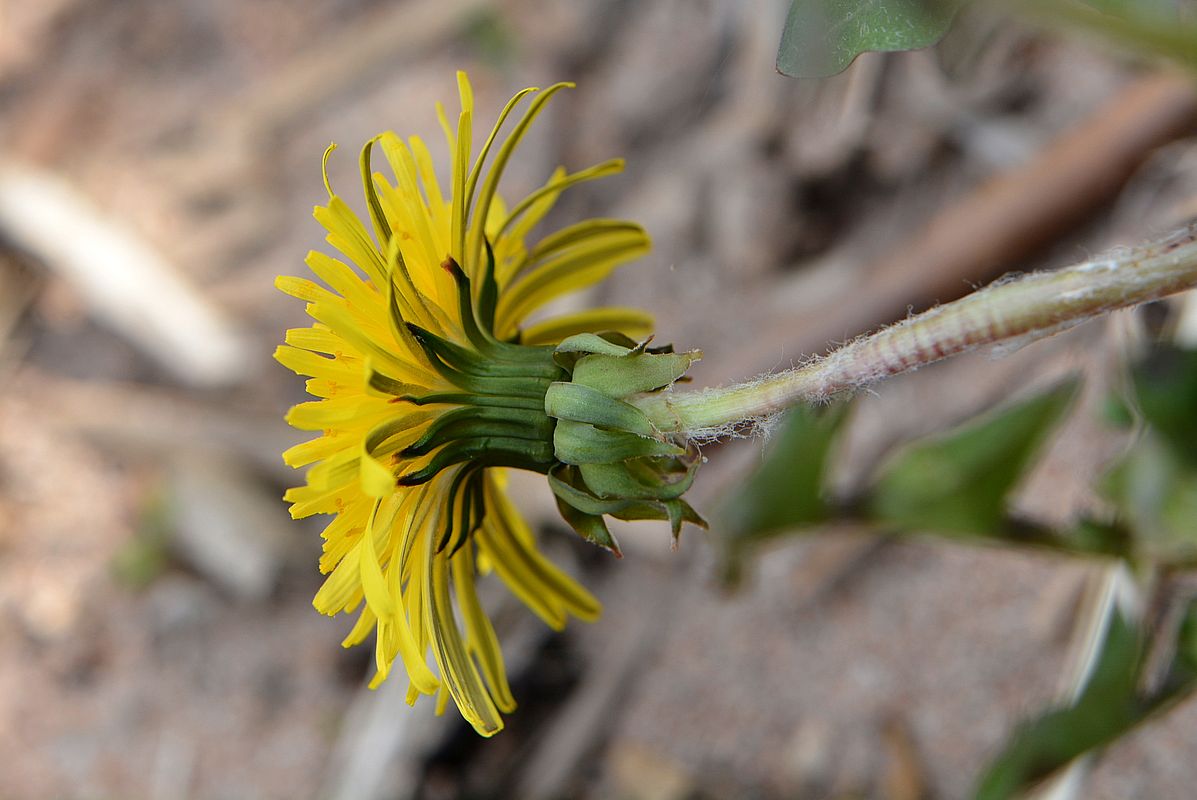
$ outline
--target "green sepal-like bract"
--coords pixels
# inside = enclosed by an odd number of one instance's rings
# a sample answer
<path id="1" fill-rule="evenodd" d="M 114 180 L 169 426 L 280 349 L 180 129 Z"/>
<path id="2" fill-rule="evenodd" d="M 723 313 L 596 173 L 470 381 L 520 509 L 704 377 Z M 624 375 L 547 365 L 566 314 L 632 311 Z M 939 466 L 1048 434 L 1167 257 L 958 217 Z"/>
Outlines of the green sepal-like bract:
<path id="1" fill-rule="evenodd" d="M 655 391 L 671 385 L 685 375 L 690 367 L 700 356 L 699 352 L 677 353 L 650 353 L 646 352 L 615 357 L 607 355 L 593 354 L 582 357 L 574 364 L 572 374 L 574 383 L 586 386 L 611 397 L 626 397 L 633 394 Z"/>
<path id="2" fill-rule="evenodd" d="M 557 507 L 563 518 L 570 527 L 584 539 L 611 552 L 618 558 L 623 556 L 618 543 L 608 528 L 603 516 L 591 514 L 582 511 L 558 494 L 557 499 Z"/>
<path id="3" fill-rule="evenodd" d="M 648 520 L 669 520 L 673 538 L 677 541 L 683 521 L 705 528 L 707 523 L 685 500 L 663 497 L 650 500 L 630 497 L 600 498 L 591 493 L 579 468 L 562 465 L 549 474 L 549 483 L 565 520 L 583 537 L 619 555 L 619 547 L 603 519 L 604 515 L 625 521 Z"/>
<path id="4" fill-rule="evenodd" d="M 553 439 L 556 456 L 563 463 L 576 465 L 586 464 L 614 463 L 647 457 L 684 455 L 685 449 L 669 442 L 622 430 L 602 428 L 570 420 L 560 419 L 557 423 Z"/>
<path id="5" fill-rule="evenodd" d="M 625 520 L 669 520 L 675 541 L 684 521 L 705 527 L 705 522 L 681 496 L 692 484 L 700 459 L 696 448 L 679 436 L 662 433 L 658 424 L 630 401 L 640 396 L 667 388 L 683 377 L 700 353 L 674 353 L 671 348 L 649 348 L 649 341 L 637 343 L 620 334 L 587 334 L 572 336 L 555 348 L 555 361 L 569 373 L 570 380 L 554 383 L 545 394 L 545 412 L 557 420 L 553 438 L 555 456 L 560 465 L 549 473 L 549 481 L 565 520 L 584 538 L 619 554 L 618 545 L 606 525 L 605 516 Z"/>
<path id="6" fill-rule="evenodd" d="M 659 459 L 654 462 L 628 461 L 618 464 L 579 464 L 579 470 L 588 487 L 596 496 L 604 498 L 620 497 L 644 500 L 660 499 L 669 500 L 680 498 L 692 485 L 699 463 L 699 458 L 696 453 L 688 453 L 685 459 Z"/>
<path id="7" fill-rule="evenodd" d="M 651 421 L 641 410 L 622 400 L 607 395 L 587 386 L 574 383 L 556 382 L 549 387 L 545 396 L 545 411 L 552 417 L 591 425 L 616 431 L 624 431 L 644 437 L 660 437 L 659 433 Z"/>

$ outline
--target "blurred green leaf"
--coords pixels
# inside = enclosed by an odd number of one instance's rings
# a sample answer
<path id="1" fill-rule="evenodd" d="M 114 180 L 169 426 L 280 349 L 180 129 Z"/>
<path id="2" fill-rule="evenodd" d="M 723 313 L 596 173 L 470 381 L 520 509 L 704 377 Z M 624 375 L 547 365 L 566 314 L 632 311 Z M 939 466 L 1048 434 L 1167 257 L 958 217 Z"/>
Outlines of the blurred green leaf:
<path id="1" fill-rule="evenodd" d="M 140 590 L 148 586 L 170 566 L 171 511 L 169 502 L 164 492 L 152 492 L 145 502 L 132 535 L 112 556 L 110 567 L 115 580 L 129 589 Z"/>
<path id="2" fill-rule="evenodd" d="M 1132 374 L 1132 405 L 1143 425 L 1133 443 L 1107 473 L 1100 484 L 1101 493 L 1117 508 L 1120 523 L 1134 534 L 1136 553 L 1156 563 L 1187 564 L 1197 559 L 1197 413 L 1197 353 L 1162 345 L 1135 367 Z"/>
<path id="3" fill-rule="evenodd" d="M 1103 403 L 1101 411 L 1101 417 L 1108 425 L 1116 429 L 1129 430 L 1135 426 L 1138 418 L 1134 410 L 1128 406 L 1124 398 L 1112 393 Z"/>
<path id="4" fill-rule="evenodd" d="M 1135 553 L 1135 545 L 1131 531 L 1119 521 L 1104 521 L 1086 517 L 1081 519 L 1069 529 L 1050 532 L 1054 539 L 1036 543 L 1074 553 L 1108 556 L 1131 560 Z"/>
<path id="5" fill-rule="evenodd" d="M 517 41 L 506 18 L 496 10 L 484 7 L 470 17 L 463 32 L 463 38 L 473 48 L 483 61 L 493 67 L 502 68 L 510 65 L 518 55 Z"/>
<path id="6" fill-rule="evenodd" d="M 769 538 L 794 527 L 825 521 L 831 513 L 824 494 L 824 482 L 832 446 L 847 417 L 850 402 L 839 402 L 829 406 L 817 407 L 800 406 L 789 412 L 766 450 L 762 464 L 740 487 L 732 492 L 718 513 L 721 529 L 725 531 L 725 543 L 732 558 L 738 558 L 745 544 Z"/>
<path id="7" fill-rule="evenodd" d="M 1164 439 L 1180 458 L 1193 465 L 1197 465 L 1197 376 L 1197 351 L 1165 347 L 1157 349 L 1133 371 L 1133 385 L 1137 404 L 1145 419 Z"/>
<path id="8" fill-rule="evenodd" d="M 1016 796 L 1086 752 L 1114 740 L 1141 719 L 1148 710 L 1136 695 L 1136 686 L 1143 660 L 1143 648 L 1139 631 L 1116 609 L 1112 614 L 1091 676 L 1083 691 L 1071 706 L 1050 711 L 1019 726 L 1002 752 L 983 775 L 976 791 L 976 800 L 1000 800 Z"/>
<path id="9" fill-rule="evenodd" d="M 933 45 L 946 33 L 963 0 L 793 0 L 785 23 L 777 59 L 777 69 L 784 74 L 796 77 L 824 77 L 843 71 L 861 52 L 911 50 Z"/>
<path id="10" fill-rule="evenodd" d="M 825 77 L 844 71 L 861 52 L 910 50 L 931 46 L 944 36 L 965 0 L 792 0 L 781 38 L 777 60 L 777 71 L 793 77 Z M 1173 0 L 1006 0 L 1011 9 L 1071 29 L 1093 32 L 1152 56 L 1170 58 L 1193 67 L 1197 66 L 1197 23 L 1181 14 Z"/>
<path id="11" fill-rule="evenodd" d="M 1169 682 L 1178 683 L 1197 680 L 1197 603 L 1190 603 L 1179 629 L 1175 656 Z"/>
<path id="12" fill-rule="evenodd" d="M 865 501 L 868 515 L 878 521 L 909 529 L 975 536 L 1026 539 L 1043 538 L 1033 532 L 1007 531 L 1005 537 L 1002 530 L 1010 527 L 1007 517 L 1006 497 L 1024 475 L 1044 440 L 1053 430 L 1075 394 L 1079 382 L 1074 379 L 1006 409 L 969 422 L 952 431 L 910 445 L 884 467 Z"/>
<path id="13" fill-rule="evenodd" d="M 1115 505 L 1121 518 L 1134 534 L 1137 550 L 1157 563 L 1189 563 L 1197 556 L 1197 467 L 1180 459 L 1175 450 L 1164 443 L 1163 438 L 1148 429 L 1102 480 L 1102 493 Z"/>
<path id="14" fill-rule="evenodd" d="M 1071 705 L 1049 711 L 1019 726 L 1004 749 L 981 777 L 975 795 L 978 800 L 1003 800 L 1019 795 L 1064 767 L 1076 758 L 1116 740 L 1153 715 L 1170 706 L 1197 687 L 1197 662 L 1197 605 L 1190 603 L 1182 623 L 1171 635 L 1176 636 L 1175 656 L 1162 687 L 1152 694 L 1140 694 L 1146 649 L 1146 636 L 1142 630 L 1130 622 L 1116 608 L 1112 613 L 1092 671 L 1083 690 Z"/>

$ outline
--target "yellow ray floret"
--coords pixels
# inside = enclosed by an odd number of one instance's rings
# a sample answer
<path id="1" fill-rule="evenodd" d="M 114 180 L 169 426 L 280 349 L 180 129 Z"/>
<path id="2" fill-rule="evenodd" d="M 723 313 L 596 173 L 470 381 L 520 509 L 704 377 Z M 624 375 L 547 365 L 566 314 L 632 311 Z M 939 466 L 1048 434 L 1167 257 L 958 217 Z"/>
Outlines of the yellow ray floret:
<path id="1" fill-rule="evenodd" d="M 293 467 L 308 467 L 305 485 L 287 491 L 293 517 L 329 513 L 320 568 L 327 577 L 313 604 L 326 615 L 356 611 L 359 617 L 343 643 L 351 647 L 375 632 L 376 686 L 399 662 L 409 681 L 409 697 L 437 695 L 439 708 L 450 699 L 479 733 L 490 736 L 503 728 L 502 715 L 515 707 L 495 632 L 474 591 L 477 573 L 491 570 L 546 624 L 560 629 L 570 615 L 592 621 L 601 610 L 595 598 L 539 554 L 531 533 L 507 495 L 501 470 L 517 466 L 547 472 L 551 464 L 551 422 L 536 405 L 557 370 L 547 346 L 580 332 L 614 331 L 641 338 L 651 331 L 651 317 L 630 308 L 597 309 L 525 324 L 549 300 L 596 283 L 650 247 L 644 230 L 630 221 L 598 219 L 575 224 L 532 243 L 528 238 L 565 188 L 621 171 L 623 162 L 614 159 L 573 173 L 558 168 L 541 187 L 509 208 L 498 195 L 500 179 L 515 150 L 551 97 L 571 84 L 521 91 L 506 105 L 475 158 L 472 154 L 473 93 L 465 73 L 457 73 L 461 109 L 455 126 L 438 105 L 452 167 L 447 187 L 441 186 L 425 142 L 386 131 L 365 144 L 360 159 L 366 215 L 360 216 L 334 191 L 326 176 L 331 145 L 324 157 L 328 202 L 314 211 L 338 257 L 313 251 L 305 261 L 319 282 L 290 276 L 277 279 L 278 289 L 304 302 L 314 324 L 290 331 L 275 355 L 280 363 L 307 379 L 307 389 L 316 399 L 290 409 L 288 423 L 320 434 L 287 450 L 283 459 Z M 373 169 L 379 151 L 387 172 Z M 504 139 L 501 130 L 509 119 L 515 120 Z"/>

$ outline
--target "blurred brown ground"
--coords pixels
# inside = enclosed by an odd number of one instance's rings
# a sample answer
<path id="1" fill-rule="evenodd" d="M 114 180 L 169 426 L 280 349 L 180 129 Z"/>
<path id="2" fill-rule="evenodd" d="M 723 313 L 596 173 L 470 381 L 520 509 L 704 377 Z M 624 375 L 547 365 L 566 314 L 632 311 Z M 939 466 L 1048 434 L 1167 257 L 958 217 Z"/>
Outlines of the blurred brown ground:
<path id="1" fill-rule="evenodd" d="M 315 614 L 317 525 L 289 521 L 278 496 L 291 479 L 276 454 L 296 438 L 280 421 L 303 385 L 269 358 L 285 328 L 305 324 L 300 306 L 272 289 L 275 274 L 301 274 L 303 253 L 323 243 L 309 210 L 322 198 L 318 157 L 330 139 L 342 144 L 331 177 L 351 197 L 359 143 L 388 126 L 439 144 L 433 101 L 454 102 L 454 69 L 470 71 L 485 121 L 516 88 L 574 79 L 579 87 L 555 102 L 508 174 L 507 196 L 535 187 L 558 163 L 574 168 L 622 154 L 627 174 L 568 194 L 555 220 L 594 214 L 640 219 L 656 239 L 654 252 L 578 303 L 631 304 L 659 314 L 658 340 L 706 350 L 695 381 L 720 382 L 799 359 L 805 319 L 844 313 L 835 339 L 857 334 L 861 288 L 933 219 L 985 181 L 1023 164 L 1086 121 L 1150 69 L 1091 41 L 1056 36 L 975 12 L 933 51 L 861 58 L 847 74 L 820 82 L 785 80 L 771 68 L 785 4 L 779 0 L 440 0 L 303 2 L 216 0 L 0 1 L 0 188 L 29 173 L 62 181 L 100 221 L 144 242 L 171 276 L 169 293 L 135 281 L 115 304 L 46 254 L 23 252 L 0 222 L 0 798 L 31 798 L 760 797 L 960 797 L 1013 723 L 1066 688 L 1073 620 L 1089 564 L 921 541 L 885 545 L 860 535 L 802 539 L 769 551 L 740 595 L 725 596 L 715 584 L 712 546 L 696 531 L 671 555 L 666 532 L 645 524 L 621 531 L 628 557 L 615 565 L 566 536 L 535 480 L 521 503 L 542 526 L 548 548 L 606 601 L 604 620 L 552 637 L 500 591 L 488 591 L 522 703 L 505 734 L 484 743 L 453 718 L 403 706 L 401 686 L 366 692 L 370 648 L 340 649 L 349 622 Z M 860 402 L 841 480 L 849 483 L 896 441 L 943 427 L 1003 397 L 1078 368 L 1090 377 L 1085 409 L 1057 441 L 1019 500 L 1028 512 L 1060 521 L 1095 503 L 1088 486 L 1117 448 L 1091 411 L 1136 324 L 1124 314 L 994 361 L 972 356 L 893 381 Z M 1168 227 L 1192 209 L 1197 170 L 1195 142 L 1171 134 L 1080 226 L 1060 224 L 1032 256 L 999 269 L 1049 267 Z M 1183 798 L 1197 781 L 1197 706 L 1191 703 L 1113 748 L 1089 780 L 1086 797 Z M 758 441 L 718 447 L 696 490 L 701 508 L 758 456 Z M 937 277 L 913 275 L 904 305 L 951 298 L 925 289 Z M 174 302 L 199 306 L 211 336 L 188 326 Z M 64 205 L 55 222 L 69 243 L 82 221 Z M 186 354 L 171 362 L 154 345 L 176 333 Z M 991 276 L 964 266 L 957 294 Z"/>

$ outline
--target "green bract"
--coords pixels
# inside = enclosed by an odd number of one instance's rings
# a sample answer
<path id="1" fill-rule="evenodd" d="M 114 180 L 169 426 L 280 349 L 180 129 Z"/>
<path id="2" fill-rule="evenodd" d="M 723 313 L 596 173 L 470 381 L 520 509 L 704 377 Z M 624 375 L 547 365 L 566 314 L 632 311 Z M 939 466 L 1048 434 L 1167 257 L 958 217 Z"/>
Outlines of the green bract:
<path id="1" fill-rule="evenodd" d="M 661 426 L 629 401 L 637 396 L 665 389 L 684 376 L 689 367 L 702 356 L 699 352 L 673 353 L 671 348 L 648 348 L 648 341 L 639 344 L 620 334 L 580 334 L 564 340 L 555 350 L 556 363 L 569 373 L 569 380 L 554 382 L 545 393 L 545 412 L 557 420 L 552 440 L 557 464 L 547 475 L 563 518 L 583 537 L 620 555 L 619 547 L 606 524 L 604 516 L 625 520 L 670 520 L 675 542 L 684 521 L 705 527 L 705 522 L 681 496 L 692 484 L 700 459 L 697 449 L 682 436 L 661 432 Z"/>

